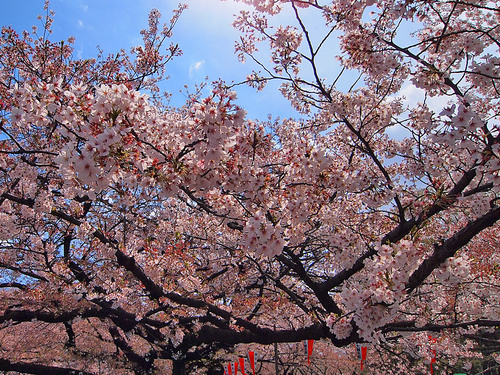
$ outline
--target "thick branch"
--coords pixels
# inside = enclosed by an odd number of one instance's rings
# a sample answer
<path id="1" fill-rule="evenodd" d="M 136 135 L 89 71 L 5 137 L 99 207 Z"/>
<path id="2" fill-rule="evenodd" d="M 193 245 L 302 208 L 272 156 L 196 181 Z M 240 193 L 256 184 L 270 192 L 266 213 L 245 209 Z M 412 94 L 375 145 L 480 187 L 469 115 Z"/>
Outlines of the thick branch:
<path id="1" fill-rule="evenodd" d="M 201 309 L 227 320 L 234 318 L 232 314 L 216 306 L 204 301 L 192 298 L 188 298 L 174 292 L 164 292 L 162 288 L 153 282 L 136 263 L 134 258 L 126 255 L 118 249 L 115 254 L 120 265 L 130 272 L 144 285 L 145 289 L 149 292 L 150 298 L 157 301 L 164 297 L 178 304 L 194 308 Z M 235 318 L 236 324 L 255 333 L 262 333 L 262 328 L 246 320 L 239 318 Z"/>
<path id="2" fill-rule="evenodd" d="M 84 318 L 91 317 L 104 317 L 105 315 L 102 310 L 92 309 L 83 310 L 75 309 L 75 310 L 59 313 L 55 313 L 46 311 L 18 310 L 7 310 L 0 318 L 0 323 L 3 323 L 7 321 L 20 322 L 28 322 L 34 320 L 42 321 L 48 323 L 59 323 L 68 322 L 78 317 Z"/>
<path id="3" fill-rule="evenodd" d="M 345 340 L 339 340 L 332 338 L 327 327 L 322 324 L 318 323 L 307 327 L 299 328 L 295 330 L 275 330 L 268 328 L 263 328 L 260 333 L 256 334 L 247 330 L 242 331 L 238 331 L 230 329 L 223 329 L 210 326 L 205 326 L 197 333 L 199 334 L 186 339 L 193 341 L 188 343 L 195 346 L 205 343 L 219 342 L 231 345 L 243 343 L 256 343 L 266 345 L 275 343 L 298 342 L 308 339 L 315 339 L 328 338 L 332 339 L 333 344 L 337 346 L 343 346 L 349 343 Z"/>
<path id="4" fill-rule="evenodd" d="M 467 322 L 444 324 L 438 324 L 430 323 L 423 326 L 416 326 L 415 321 L 404 321 L 392 323 L 385 326 L 381 328 L 381 333 L 394 332 L 398 332 L 402 331 L 409 332 L 422 332 L 426 331 L 439 332 L 443 330 L 448 329 L 465 328 L 473 326 L 488 327 L 500 327 L 500 321 L 496 320 L 490 320 L 478 319 L 476 320 Z"/>
<path id="5" fill-rule="evenodd" d="M 381 239 L 381 244 L 396 243 L 409 234 L 412 230 L 420 225 L 426 220 L 453 205 L 457 199 L 476 176 L 476 169 L 472 167 L 469 171 L 465 172 L 461 178 L 450 191 L 439 200 L 430 206 L 418 217 L 401 223 L 388 233 Z M 357 259 L 351 268 L 340 271 L 339 273 L 323 282 L 321 287 L 330 290 L 338 286 L 343 282 L 364 268 L 364 260 L 375 255 L 378 252 L 373 248 L 371 248 Z"/>
<path id="6" fill-rule="evenodd" d="M 278 261 L 279 260 L 292 269 L 296 272 L 298 277 L 313 291 L 321 304 L 328 312 L 330 312 L 341 315 L 343 313 L 329 294 L 328 289 L 320 287 L 323 285 L 313 281 L 305 269 L 298 256 L 297 256 L 291 251 L 285 251 L 293 259 L 288 259 L 286 256 L 282 255 L 277 256 Z"/>
<path id="7" fill-rule="evenodd" d="M 37 274 L 29 270 L 24 270 L 18 267 L 6 264 L 2 262 L 0 262 L 0 268 L 3 268 L 18 272 L 24 275 L 41 281 L 48 282 L 48 280 L 44 277 Z"/>
<path id="8" fill-rule="evenodd" d="M 13 362 L 7 359 L 0 359 L 0 371 L 12 371 L 25 374 L 45 375 L 49 374 L 54 375 L 92 375 L 94 374 L 81 370 L 44 365 L 31 363 L 21 362 Z"/>
<path id="9" fill-rule="evenodd" d="M 496 207 L 481 217 L 471 222 L 440 245 L 436 245 L 434 252 L 430 257 L 423 261 L 419 267 L 410 277 L 406 287 L 407 292 L 409 293 L 419 286 L 432 272 L 449 258 L 454 256 L 457 251 L 464 246 L 467 245 L 472 238 L 486 228 L 493 226 L 500 218 L 500 207 Z"/>
<path id="10" fill-rule="evenodd" d="M 0 288 L 17 288 L 23 290 L 27 289 L 27 286 L 23 284 L 15 282 L 8 282 L 6 283 L 0 283 Z"/>
<path id="11" fill-rule="evenodd" d="M 145 358 L 137 354 L 122 336 L 116 327 L 112 325 L 109 330 L 115 344 L 124 354 L 128 359 L 137 366 L 139 370 L 147 371 L 152 367 L 153 363 L 152 361 Z"/>

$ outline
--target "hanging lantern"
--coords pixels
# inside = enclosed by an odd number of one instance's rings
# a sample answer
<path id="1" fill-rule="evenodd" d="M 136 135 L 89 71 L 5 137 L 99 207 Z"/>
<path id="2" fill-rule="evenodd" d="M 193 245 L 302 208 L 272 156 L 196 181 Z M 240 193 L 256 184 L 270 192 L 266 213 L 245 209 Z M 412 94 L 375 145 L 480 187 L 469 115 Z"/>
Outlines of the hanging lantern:
<path id="1" fill-rule="evenodd" d="M 248 355 L 249 355 L 250 366 L 252 370 L 253 374 L 254 375 L 255 375 L 255 352 L 253 351 L 249 351 Z"/>
<path id="2" fill-rule="evenodd" d="M 433 370 L 433 366 L 432 364 L 436 362 L 436 352 L 435 350 L 431 350 L 432 355 L 431 360 L 430 366 L 431 374 L 432 375 L 434 374 Z"/>
<path id="3" fill-rule="evenodd" d="M 363 370 L 363 364 L 365 360 L 366 362 L 367 352 L 367 348 L 366 346 L 362 346 L 361 349 L 361 370 Z"/>
<path id="4" fill-rule="evenodd" d="M 367 353 L 367 346 L 363 346 L 359 343 L 356 343 L 355 346 L 357 354 L 358 360 L 362 361 L 361 362 L 360 366 L 362 371 L 364 367 L 364 361 L 366 361 Z"/>
<path id="5" fill-rule="evenodd" d="M 431 348 L 430 351 L 431 353 L 430 368 L 431 375 L 433 375 L 434 374 L 433 369 L 433 363 L 437 362 L 436 361 L 436 350 Z M 430 345 L 437 342 L 437 338 L 434 338 L 430 335 L 428 335 Z"/>
<path id="6" fill-rule="evenodd" d="M 239 362 L 241 370 L 242 375 L 246 375 L 245 372 L 245 359 L 243 358 L 239 358 Z"/>
<path id="7" fill-rule="evenodd" d="M 308 366 L 310 363 L 310 358 L 312 354 L 313 348 L 313 344 L 314 340 L 307 340 L 307 346 L 308 362 Z"/>

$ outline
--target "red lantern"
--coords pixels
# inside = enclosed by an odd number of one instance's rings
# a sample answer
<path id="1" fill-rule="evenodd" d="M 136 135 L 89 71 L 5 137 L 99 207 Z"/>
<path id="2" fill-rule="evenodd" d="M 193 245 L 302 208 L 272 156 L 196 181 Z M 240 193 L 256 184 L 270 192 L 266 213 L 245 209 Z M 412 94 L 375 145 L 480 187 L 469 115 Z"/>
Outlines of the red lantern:
<path id="1" fill-rule="evenodd" d="M 254 351 L 249 351 L 249 356 L 250 364 L 253 374 L 254 375 L 255 375 L 255 355 Z"/>
<path id="2" fill-rule="evenodd" d="M 432 364 L 436 362 L 436 350 L 431 348 L 430 352 L 431 352 L 432 355 L 430 365 L 430 369 L 431 375 L 435 374 L 434 373 L 433 370 L 433 366 Z M 437 338 L 434 338 L 430 335 L 428 335 L 429 340 L 430 344 L 436 343 L 437 342 Z"/>
<path id="3" fill-rule="evenodd" d="M 362 347 L 361 348 L 361 370 L 363 370 L 363 364 L 366 359 L 367 355 L 367 348 L 368 347 L 364 346 Z"/>
<path id="4" fill-rule="evenodd" d="M 312 355 L 313 347 L 313 341 L 315 340 L 307 340 L 307 345 L 308 361 L 308 366 L 310 363 L 310 356 Z"/>
<path id="5" fill-rule="evenodd" d="M 245 359 L 243 358 L 239 358 L 239 362 L 242 374 L 242 375 L 246 375 L 245 372 Z"/>

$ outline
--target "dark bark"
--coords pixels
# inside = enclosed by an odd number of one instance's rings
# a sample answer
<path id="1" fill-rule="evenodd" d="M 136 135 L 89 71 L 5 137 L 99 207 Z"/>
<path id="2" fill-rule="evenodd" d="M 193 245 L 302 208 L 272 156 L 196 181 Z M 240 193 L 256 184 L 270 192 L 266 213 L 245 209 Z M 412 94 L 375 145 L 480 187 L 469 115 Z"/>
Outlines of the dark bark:
<path id="1" fill-rule="evenodd" d="M 415 218 L 401 222 L 381 239 L 381 244 L 396 243 L 402 239 L 413 230 L 421 225 L 425 221 L 453 205 L 472 181 L 476 175 L 476 168 L 472 168 L 463 174 L 460 180 L 454 185 L 452 189 L 439 200 L 427 208 L 422 214 Z M 358 258 L 351 268 L 340 271 L 338 274 L 329 278 L 320 285 L 320 289 L 324 289 L 329 291 L 340 285 L 346 280 L 364 268 L 364 261 L 377 253 L 374 248 L 371 248 Z"/>
<path id="2" fill-rule="evenodd" d="M 135 370 L 137 374 L 147 373 L 152 368 L 153 362 L 152 358 L 143 357 L 135 352 L 132 347 L 128 344 L 127 340 L 121 335 L 119 331 L 116 327 L 113 326 L 108 329 L 111 335 L 114 343 L 124 354 L 129 361 L 134 364 Z"/>
<path id="3" fill-rule="evenodd" d="M 70 348 L 74 348 L 76 343 L 75 340 L 76 335 L 70 322 L 65 322 L 63 323 L 67 334 L 68 335 L 68 339 L 66 343 L 65 342 L 65 347 Z"/>
<path id="4" fill-rule="evenodd" d="M 27 286 L 23 284 L 16 282 L 7 282 L 5 283 L 0 283 L 0 288 L 15 288 L 23 290 L 27 290 Z"/>
<path id="5" fill-rule="evenodd" d="M 269 328 L 261 328 L 259 333 L 255 333 L 247 330 L 239 331 L 228 328 L 227 329 L 214 327 L 208 325 L 204 326 L 194 335 L 186 335 L 184 339 L 183 344 L 186 348 L 198 346 L 202 344 L 209 344 L 216 342 L 230 345 L 234 345 L 246 343 L 257 343 L 265 345 L 271 345 L 276 342 L 281 343 L 285 343 L 300 342 L 307 339 L 316 339 L 326 338 L 330 339 L 335 346 L 344 346 L 353 342 L 354 336 L 348 338 L 344 340 L 338 340 L 331 334 L 326 326 L 320 323 L 317 323 L 312 325 L 295 329 L 284 329 L 275 331 Z"/>
<path id="6" fill-rule="evenodd" d="M 300 279 L 313 291 L 316 296 L 323 307 L 329 312 L 341 315 L 342 313 L 341 309 L 337 305 L 331 296 L 329 295 L 328 290 L 318 283 L 313 281 L 304 267 L 298 256 L 296 255 L 285 246 L 284 253 L 284 254 L 280 255 L 277 256 L 277 259 L 295 271 Z M 288 258 L 284 255 L 287 254 Z"/>
<path id="7" fill-rule="evenodd" d="M 173 360 L 172 369 L 172 375 L 185 375 L 186 373 L 186 361 L 183 359 L 179 359 L 177 360 Z"/>
<path id="8" fill-rule="evenodd" d="M 500 218 L 500 207 L 496 207 L 481 217 L 471 222 L 459 231 L 439 245 L 435 245 L 435 249 L 433 253 L 430 257 L 423 261 L 419 267 L 410 277 L 406 287 L 407 292 L 409 293 L 419 286 L 433 271 L 449 258 L 454 256 L 458 250 L 469 243 L 472 238 L 483 230 L 494 225 Z"/>
<path id="9" fill-rule="evenodd" d="M 417 326 L 415 321 L 403 321 L 391 323 L 386 325 L 381 328 L 381 332 L 385 333 L 390 332 L 423 332 L 427 331 L 432 332 L 440 332 L 446 329 L 467 328 L 472 326 L 485 327 L 500 327 L 500 321 L 496 320 L 490 320 L 478 319 L 473 321 L 453 323 L 447 324 L 441 324 L 429 323 L 423 326 Z"/>
<path id="10" fill-rule="evenodd" d="M 12 362 L 6 359 L 0 359 L 0 371 L 14 371 L 19 373 L 41 375 L 45 375 L 49 374 L 54 375 L 95 375 L 93 374 L 82 370 L 67 368 L 59 367 L 37 364 L 21 362 Z"/>

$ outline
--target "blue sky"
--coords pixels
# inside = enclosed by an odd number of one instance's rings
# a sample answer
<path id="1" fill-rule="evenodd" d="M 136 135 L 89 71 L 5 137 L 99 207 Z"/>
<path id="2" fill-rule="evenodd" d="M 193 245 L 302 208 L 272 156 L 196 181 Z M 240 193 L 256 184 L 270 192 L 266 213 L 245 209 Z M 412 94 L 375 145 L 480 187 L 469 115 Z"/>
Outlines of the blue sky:
<path id="1" fill-rule="evenodd" d="M 233 15 L 243 9 L 243 4 L 231 0 L 183 0 L 189 7 L 183 14 L 175 28 L 172 41 L 178 43 L 184 54 L 167 64 L 167 73 L 171 78 L 162 85 L 162 89 L 173 94 L 171 105 L 182 105 L 186 97 L 179 92 L 186 84 L 193 89 L 195 84 L 202 83 L 207 75 L 210 82 L 220 78 L 229 83 L 240 82 L 257 67 L 250 61 L 244 64 L 240 63 L 234 53 L 234 41 L 240 38 L 238 32 L 232 27 Z M 107 53 L 115 53 L 121 49 L 128 50 L 133 46 L 141 43 L 140 29 L 146 28 L 149 11 L 153 8 L 159 9 L 165 21 L 170 19 L 172 9 L 176 8 L 180 0 L 51 0 L 51 8 L 56 12 L 52 40 L 66 40 L 70 35 L 75 37 L 75 56 L 86 58 L 96 56 L 98 45 Z M 246 110 L 250 119 L 266 120 L 269 113 L 273 118 L 297 117 L 298 115 L 278 91 L 278 83 L 269 83 L 264 92 L 256 92 L 253 88 L 243 85 L 235 88 L 239 96 L 238 104 Z M 12 25 L 17 31 L 31 30 L 32 25 L 42 26 L 36 15 L 44 13 L 43 6 L 45 0 L 0 0 L 0 25 Z M 324 54 L 318 62 L 318 67 L 321 76 L 333 78 L 338 70 L 335 57 L 338 52 L 337 42 L 334 37 L 324 48 Z M 422 92 L 410 84 L 406 84 L 402 91 L 407 103 L 414 103 L 424 98 Z M 325 28 L 316 26 L 323 23 L 322 19 L 308 18 L 307 23 L 313 39 L 322 37 Z M 344 87 L 349 87 L 358 74 L 344 76 Z M 436 98 L 431 101 L 431 107 L 439 108 L 443 105 L 444 99 Z M 290 23 L 292 14 L 284 12 L 280 15 L 282 21 Z"/>
<path id="2" fill-rule="evenodd" d="M 207 75 L 211 81 L 221 78 L 228 82 L 241 82 L 254 67 L 251 63 L 241 64 L 234 53 L 234 41 L 240 36 L 232 27 L 233 15 L 242 9 L 242 5 L 231 0 L 184 0 L 189 7 L 184 13 L 175 28 L 172 41 L 179 44 L 184 54 L 167 65 L 167 74 L 172 77 L 161 87 L 173 94 L 173 104 L 182 104 L 185 98 L 179 92 L 186 83 L 191 87 L 203 81 Z M 50 6 L 56 13 L 51 40 L 66 40 L 70 35 L 75 37 L 75 56 L 86 58 L 96 56 L 98 46 L 108 53 L 113 53 L 123 49 L 128 50 L 131 46 L 141 44 L 140 30 L 146 27 L 150 9 L 158 8 L 166 22 L 171 18 L 171 10 L 177 6 L 179 0 L 52 0 Z M 236 88 L 239 96 L 239 104 L 247 110 L 249 118 L 265 119 L 269 113 L 274 117 L 288 117 L 296 115 L 286 100 L 280 95 L 275 86 L 256 94 L 254 89 L 244 86 Z M 0 0 L 0 25 L 11 25 L 18 31 L 31 30 L 32 25 L 42 26 L 36 17 L 44 13 L 42 0 Z"/>

